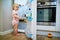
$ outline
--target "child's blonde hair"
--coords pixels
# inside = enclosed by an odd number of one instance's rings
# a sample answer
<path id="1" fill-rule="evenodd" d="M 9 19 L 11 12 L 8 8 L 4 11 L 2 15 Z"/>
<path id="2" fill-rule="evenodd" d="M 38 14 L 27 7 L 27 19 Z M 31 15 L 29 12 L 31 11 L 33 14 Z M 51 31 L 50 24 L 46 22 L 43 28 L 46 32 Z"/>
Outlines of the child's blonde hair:
<path id="1" fill-rule="evenodd" d="M 14 7 L 19 6 L 19 4 L 13 4 L 12 10 L 13 9 L 14 11 Z"/>

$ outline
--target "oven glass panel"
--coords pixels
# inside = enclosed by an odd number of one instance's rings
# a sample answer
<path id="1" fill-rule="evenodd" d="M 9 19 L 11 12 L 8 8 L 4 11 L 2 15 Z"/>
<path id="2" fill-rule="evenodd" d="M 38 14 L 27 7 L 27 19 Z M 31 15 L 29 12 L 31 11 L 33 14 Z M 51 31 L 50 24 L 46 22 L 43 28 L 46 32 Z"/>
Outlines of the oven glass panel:
<path id="1" fill-rule="evenodd" d="M 40 25 L 55 25 L 56 21 L 56 7 L 49 7 L 47 8 L 37 8 L 37 24 Z"/>

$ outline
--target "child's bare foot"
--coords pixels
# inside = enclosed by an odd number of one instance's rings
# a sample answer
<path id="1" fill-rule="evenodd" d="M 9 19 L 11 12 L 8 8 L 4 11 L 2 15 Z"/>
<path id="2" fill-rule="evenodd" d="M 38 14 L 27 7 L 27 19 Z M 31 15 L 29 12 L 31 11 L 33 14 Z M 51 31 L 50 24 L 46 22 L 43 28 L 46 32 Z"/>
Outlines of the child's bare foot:
<path id="1" fill-rule="evenodd" d="M 20 36 L 19 32 L 18 34 L 17 32 L 16 36 Z"/>
<path id="2" fill-rule="evenodd" d="M 14 36 L 19 36 L 21 34 L 17 33 L 14 33 Z"/>

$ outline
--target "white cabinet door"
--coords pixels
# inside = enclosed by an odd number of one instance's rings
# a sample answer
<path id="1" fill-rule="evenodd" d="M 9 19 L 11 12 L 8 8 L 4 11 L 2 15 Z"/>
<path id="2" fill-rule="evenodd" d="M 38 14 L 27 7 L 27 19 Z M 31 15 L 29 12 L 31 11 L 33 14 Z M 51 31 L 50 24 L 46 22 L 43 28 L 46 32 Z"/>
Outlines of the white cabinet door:
<path id="1" fill-rule="evenodd" d="M 60 0 L 57 0 L 57 8 L 56 19 L 56 31 L 60 31 Z"/>

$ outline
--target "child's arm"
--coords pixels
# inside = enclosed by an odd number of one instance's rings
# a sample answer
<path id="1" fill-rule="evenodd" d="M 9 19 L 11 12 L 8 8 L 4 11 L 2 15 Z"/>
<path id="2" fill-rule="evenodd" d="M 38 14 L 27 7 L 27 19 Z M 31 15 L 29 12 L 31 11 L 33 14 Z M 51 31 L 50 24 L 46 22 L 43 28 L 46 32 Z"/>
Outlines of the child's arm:
<path id="1" fill-rule="evenodd" d="M 18 18 L 19 20 L 19 16 L 15 13 L 13 13 L 12 16 L 14 18 Z"/>
<path id="2" fill-rule="evenodd" d="M 19 16 L 16 14 L 14 14 L 14 17 L 19 19 Z"/>

